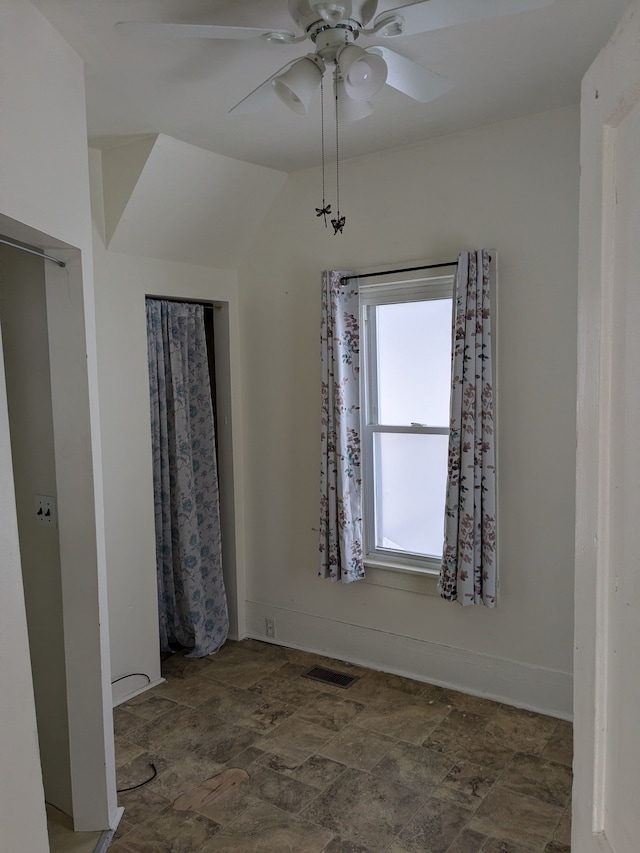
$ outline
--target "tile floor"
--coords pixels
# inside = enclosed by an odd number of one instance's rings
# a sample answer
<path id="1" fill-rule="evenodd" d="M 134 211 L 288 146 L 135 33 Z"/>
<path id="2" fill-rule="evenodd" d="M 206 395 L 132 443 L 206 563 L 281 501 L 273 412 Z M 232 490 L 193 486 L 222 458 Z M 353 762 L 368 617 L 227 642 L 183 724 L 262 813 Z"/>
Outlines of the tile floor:
<path id="1" fill-rule="evenodd" d="M 166 682 L 114 709 L 119 789 L 135 785 L 149 777 L 153 761 L 158 774 L 150 783 L 118 797 L 126 810 L 109 853 L 389 853 L 566 853 L 570 850 L 570 813 L 572 733 L 569 723 L 410 680 L 324 659 L 318 656 L 249 640 L 225 645 L 216 656 L 192 661 L 176 654 L 164 663 Z M 301 677 L 301 673 L 316 663 L 360 677 L 347 691 Z"/>

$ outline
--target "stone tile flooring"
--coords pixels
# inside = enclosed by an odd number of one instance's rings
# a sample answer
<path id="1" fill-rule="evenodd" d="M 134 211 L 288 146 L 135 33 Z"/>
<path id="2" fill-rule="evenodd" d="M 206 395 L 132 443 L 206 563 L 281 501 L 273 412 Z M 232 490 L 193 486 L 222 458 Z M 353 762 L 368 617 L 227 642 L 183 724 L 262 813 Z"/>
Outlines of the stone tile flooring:
<path id="1" fill-rule="evenodd" d="M 125 811 L 110 853 L 396 853 L 567 853 L 570 849 L 570 816 L 572 729 L 569 723 L 403 678 L 340 663 L 318 656 L 250 640 L 226 644 L 216 656 L 191 661 L 177 654 L 163 663 L 166 682 L 114 709 L 119 789 L 136 785 L 151 775 L 150 762 L 156 764 L 157 776 L 149 784 L 118 796 Z M 345 690 L 300 677 L 313 664 L 359 676 L 358 682 Z"/>

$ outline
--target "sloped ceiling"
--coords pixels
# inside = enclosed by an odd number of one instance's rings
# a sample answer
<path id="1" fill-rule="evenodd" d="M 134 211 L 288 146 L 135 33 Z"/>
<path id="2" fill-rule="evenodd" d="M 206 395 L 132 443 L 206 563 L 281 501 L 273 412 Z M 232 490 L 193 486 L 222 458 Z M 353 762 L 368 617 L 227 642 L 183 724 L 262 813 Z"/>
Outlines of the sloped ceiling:
<path id="1" fill-rule="evenodd" d="M 237 269 L 287 176 L 282 172 L 240 161 L 202 149 L 163 134 L 142 137 L 102 152 L 102 163 L 106 242 L 109 249 L 120 253 L 138 255 L 227 269 Z"/>

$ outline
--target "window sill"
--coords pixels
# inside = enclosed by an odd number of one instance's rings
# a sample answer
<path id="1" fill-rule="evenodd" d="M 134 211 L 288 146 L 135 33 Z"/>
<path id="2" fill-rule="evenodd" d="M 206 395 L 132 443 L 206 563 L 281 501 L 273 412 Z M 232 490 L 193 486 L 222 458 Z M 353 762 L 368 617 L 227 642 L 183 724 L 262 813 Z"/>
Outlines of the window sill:
<path id="1" fill-rule="evenodd" d="M 366 559 L 365 564 L 365 582 L 374 585 L 426 595 L 438 596 L 437 586 L 439 575 L 438 570 L 408 566 L 380 560 Z"/>

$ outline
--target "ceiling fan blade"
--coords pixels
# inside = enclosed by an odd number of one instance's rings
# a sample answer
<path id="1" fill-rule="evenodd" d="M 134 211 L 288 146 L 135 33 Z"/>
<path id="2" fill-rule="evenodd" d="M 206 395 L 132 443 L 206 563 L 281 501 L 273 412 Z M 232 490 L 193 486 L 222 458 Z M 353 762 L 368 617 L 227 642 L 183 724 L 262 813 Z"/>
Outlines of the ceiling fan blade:
<path id="1" fill-rule="evenodd" d="M 246 96 L 237 104 L 229 110 L 229 112 L 238 115 L 248 114 L 267 109 L 275 104 L 279 101 L 272 84 L 274 78 L 288 70 L 297 60 L 292 60 L 286 64 Z"/>
<path id="2" fill-rule="evenodd" d="M 258 28 L 221 26 L 201 24 L 159 23 L 140 21 L 126 21 L 116 23 L 116 29 L 140 37 L 181 38 L 230 39 L 258 39 L 263 38 L 270 41 L 288 43 L 302 39 L 291 32 L 280 30 L 269 30 Z"/>
<path id="3" fill-rule="evenodd" d="M 387 29 L 383 28 L 377 31 L 377 35 L 387 37 L 416 34 L 495 17 L 538 9 L 552 4 L 556 0 L 425 0 L 413 4 L 392 9 L 377 16 L 372 25 L 372 31 L 376 31 L 377 27 L 387 19 L 391 22 L 397 15 L 402 21 L 401 28 L 395 28 L 392 23 Z"/>
<path id="4" fill-rule="evenodd" d="M 386 84 L 422 103 L 426 103 L 434 100 L 439 97 L 452 87 L 452 83 L 409 59 L 382 45 L 378 45 L 367 48 L 367 52 L 377 53 L 384 58 L 388 71 Z"/>

